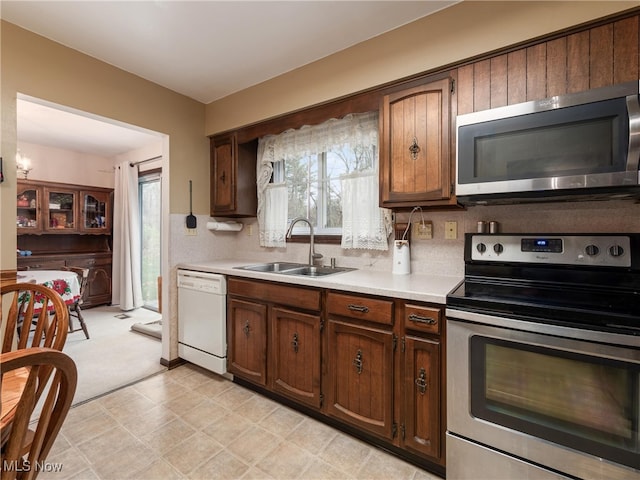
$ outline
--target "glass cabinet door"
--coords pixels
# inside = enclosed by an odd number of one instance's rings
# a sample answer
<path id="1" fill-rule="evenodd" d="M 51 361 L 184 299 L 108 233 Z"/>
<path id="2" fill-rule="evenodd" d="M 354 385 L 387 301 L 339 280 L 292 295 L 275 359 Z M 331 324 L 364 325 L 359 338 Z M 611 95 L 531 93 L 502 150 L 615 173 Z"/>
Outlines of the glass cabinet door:
<path id="1" fill-rule="evenodd" d="M 59 232 L 67 232 L 76 229 L 75 209 L 76 201 L 76 192 L 72 191 L 65 191 L 61 189 L 45 189 L 45 205 L 48 213 L 46 221 L 45 230 Z"/>
<path id="2" fill-rule="evenodd" d="M 81 192 L 81 230 L 96 233 L 100 231 L 104 231 L 109 229 L 109 197 L 108 193 L 98 192 Z"/>
<path id="3" fill-rule="evenodd" d="M 42 227 L 39 192 L 41 191 L 34 186 L 24 186 L 18 185 L 17 192 L 17 216 L 16 220 L 17 226 L 17 234 L 24 233 L 38 232 L 42 230 Z"/>

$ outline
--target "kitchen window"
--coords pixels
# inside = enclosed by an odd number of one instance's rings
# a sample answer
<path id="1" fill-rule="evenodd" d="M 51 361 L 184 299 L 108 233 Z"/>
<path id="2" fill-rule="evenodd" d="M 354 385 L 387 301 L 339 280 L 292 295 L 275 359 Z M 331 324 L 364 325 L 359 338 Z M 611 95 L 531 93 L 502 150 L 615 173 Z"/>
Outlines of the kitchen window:
<path id="1" fill-rule="evenodd" d="M 315 234 L 333 236 L 339 239 L 342 234 L 343 215 L 342 210 L 342 181 L 350 174 L 376 171 L 375 160 L 377 153 L 375 146 L 356 148 L 344 145 L 342 148 L 326 152 L 282 160 L 274 164 L 274 183 L 284 182 L 287 186 L 288 223 L 293 219 L 300 216 L 308 218 L 313 222 Z M 309 229 L 306 224 L 297 224 L 293 231 L 293 235 L 309 235 Z"/>
<path id="2" fill-rule="evenodd" d="M 285 232 L 292 219 L 300 216 L 310 219 L 314 226 L 314 233 L 325 239 L 332 238 L 335 243 L 341 242 L 342 248 L 363 248 L 384 250 L 388 248 L 387 236 L 390 231 L 390 213 L 378 207 L 378 112 L 349 115 L 342 119 L 333 119 L 316 126 L 308 126 L 260 139 L 258 153 L 258 220 L 261 246 L 282 247 L 286 245 Z M 310 232 L 306 225 L 298 224 L 293 232 L 294 236 L 307 236 Z"/>

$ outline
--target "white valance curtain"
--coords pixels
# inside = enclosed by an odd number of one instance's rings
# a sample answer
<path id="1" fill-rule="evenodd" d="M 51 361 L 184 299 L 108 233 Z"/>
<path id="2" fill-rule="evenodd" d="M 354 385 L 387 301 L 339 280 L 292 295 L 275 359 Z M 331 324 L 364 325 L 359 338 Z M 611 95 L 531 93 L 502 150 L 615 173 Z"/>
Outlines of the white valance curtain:
<path id="1" fill-rule="evenodd" d="M 114 207 L 114 218 L 119 220 L 114 222 L 113 231 L 113 262 L 112 285 L 112 304 L 119 305 L 121 310 L 130 310 L 144 306 L 141 284 L 141 260 L 140 229 L 138 193 L 138 172 L 137 167 L 131 167 L 129 160 L 117 165 L 115 172 Z"/>
<path id="2" fill-rule="evenodd" d="M 378 175 L 377 171 L 378 133 L 378 112 L 370 112 L 361 114 L 350 114 L 341 119 L 331 119 L 319 125 L 305 126 L 299 129 L 286 131 L 281 134 L 267 136 L 259 139 L 257 170 L 258 215 L 260 245 L 267 247 L 285 247 L 286 241 L 288 192 L 282 178 L 273 178 L 274 164 L 286 159 L 319 154 L 348 146 L 352 148 L 371 148 L 375 153 L 375 160 L 368 170 L 348 175 L 341 179 L 342 188 L 347 189 L 348 195 L 343 191 L 343 248 L 373 248 L 386 250 L 388 246 L 386 239 L 390 230 L 384 221 L 385 215 L 378 207 Z"/>

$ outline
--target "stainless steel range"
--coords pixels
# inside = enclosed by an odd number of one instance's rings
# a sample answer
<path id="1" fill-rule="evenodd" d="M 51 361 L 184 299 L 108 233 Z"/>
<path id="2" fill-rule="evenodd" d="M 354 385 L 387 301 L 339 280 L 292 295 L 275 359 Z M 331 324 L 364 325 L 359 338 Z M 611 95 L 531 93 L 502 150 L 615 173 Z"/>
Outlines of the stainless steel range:
<path id="1" fill-rule="evenodd" d="M 456 479 L 636 479 L 640 478 L 640 234 L 531 234 L 467 234 L 465 240 L 465 281 L 447 297 L 447 478 Z"/>

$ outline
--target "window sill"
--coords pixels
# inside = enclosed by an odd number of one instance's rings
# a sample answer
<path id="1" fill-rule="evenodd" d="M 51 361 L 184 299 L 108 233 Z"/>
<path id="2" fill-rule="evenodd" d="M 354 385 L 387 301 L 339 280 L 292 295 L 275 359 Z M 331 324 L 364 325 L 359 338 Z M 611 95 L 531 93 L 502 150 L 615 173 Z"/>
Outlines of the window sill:
<path id="1" fill-rule="evenodd" d="M 314 240 L 315 244 L 332 244 L 341 245 L 341 235 L 314 235 Z M 287 243 L 310 243 L 310 235 L 293 235 L 287 239 Z"/>

